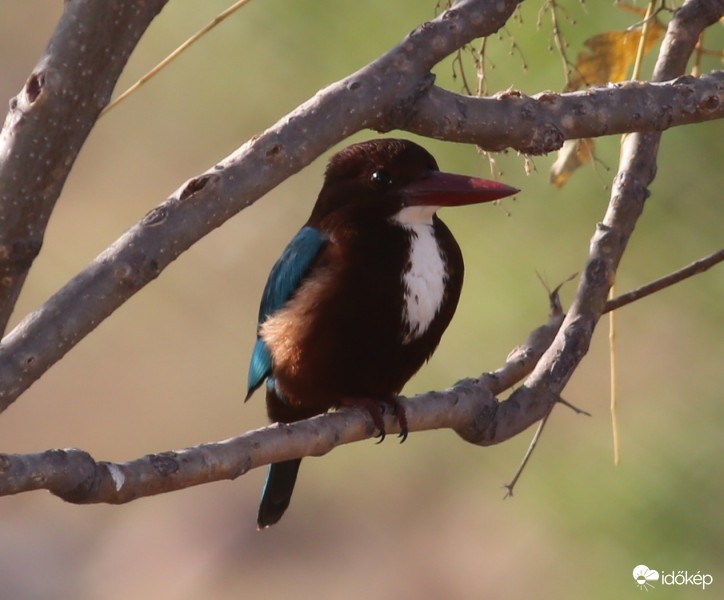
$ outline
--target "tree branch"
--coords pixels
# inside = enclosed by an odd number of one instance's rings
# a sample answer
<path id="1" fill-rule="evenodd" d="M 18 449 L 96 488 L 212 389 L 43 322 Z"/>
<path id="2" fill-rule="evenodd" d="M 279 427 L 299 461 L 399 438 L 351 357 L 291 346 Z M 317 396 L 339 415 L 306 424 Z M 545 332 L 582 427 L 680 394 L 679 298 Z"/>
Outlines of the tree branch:
<path id="1" fill-rule="evenodd" d="M 660 133 L 636 133 L 627 136 L 623 144 L 619 171 L 614 181 L 610 203 L 602 223 L 598 224 L 590 245 L 590 253 L 573 302 L 553 342 L 526 381 L 501 407 L 511 404 L 511 419 L 523 423 L 517 404 L 523 404 L 539 418 L 543 418 L 554 404 L 588 349 L 596 325 L 605 308 L 609 289 L 615 278 L 616 270 L 649 194 L 648 186 L 654 178 Z M 694 48 L 701 31 L 718 20 L 724 11 L 724 3 L 719 0 L 687 0 L 683 7 L 676 12 L 667 30 L 656 65 L 654 75 L 654 81 L 670 80 L 681 75 Z"/>
<path id="2" fill-rule="evenodd" d="M 525 154 L 538 155 L 558 150 L 566 139 L 589 138 L 629 132 L 663 131 L 673 126 L 724 118 L 724 71 L 716 71 L 699 78 L 685 76 L 663 83 L 626 82 L 589 90 L 563 94 L 546 92 L 530 97 L 514 90 L 489 98 L 462 96 L 434 86 L 417 102 L 415 114 L 405 127 L 409 131 L 429 137 L 475 144 L 488 151 L 498 151 L 510 147 Z"/>
<path id="3" fill-rule="evenodd" d="M 344 408 L 334 412 L 291 424 L 275 424 L 225 441 L 205 444 L 182 450 L 149 455 L 129 462 L 117 463 L 97 461 L 88 453 L 80 449 L 51 450 L 30 454 L 0 454 L 0 497 L 44 488 L 69 502 L 121 504 L 143 497 L 177 490 L 214 481 L 236 478 L 254 468 L 287 459 L 325 454 L 337 446 L 370 438 L 377 432 L 369 413 L 365 410 Z M 478 379 L 467 379 L 442 392 L 430 392 L 407 399 L 399 399 L 405 410 L 410 432 L 450 427 L 466 439 L 474 437 L 477 443 L 492 444 L 504 441 L 514 432 L 505 421 L 506 412 L 499 409 L 509 402 L 499 403 L 493 395 L 509 387 L 531 370 L 552 339 L 562 318 L 556 292 L 551 297 L 553 313 L 548 323 L 534 331 L 525 343 L 512 352 L 503 367 Z M 399 423 L 390 413 L 385 416 L 385 429 L 390 433 L 399 431 Z"/>
<path id="4" fill-rule="evenodd" d="M 384 129 L 400 122 L 400 115 L 408 114 L 420 96 L 432 83 L 430 68 L 454 50 L 475 38 L 493 33 L 503 25 L 521 0 L 502 0 L 494 4 L 480 0 L 465 0 L 414 31 L 400 44 L 368 66 L 323 90 L 264 132 L 203 174 L 190 180 L 168 199 L 127 232 L 34 313 L 29 315 L 0 342 L 0 412 L 6 409 L 20 394 L 76 344 L 136 292 L 159 275 L 161 271 L 194 243 L 305 166 L 334 144 L 364 128 Z"/>
<path id="5" fill-rule="evenodd" d="M 109 0 L 101 3 L 91 0 L 65 2 L 63 14 L 45 52 L 19 94 L 12 100 L 0 137 L 0 333 L 4 331 L 30 267 L 41 247 L 47 222 L 78 154 L 115 85 L 130 55 L 143 33 L 168 0 L 155 0 L 141 3 L 128 0 Z"/>

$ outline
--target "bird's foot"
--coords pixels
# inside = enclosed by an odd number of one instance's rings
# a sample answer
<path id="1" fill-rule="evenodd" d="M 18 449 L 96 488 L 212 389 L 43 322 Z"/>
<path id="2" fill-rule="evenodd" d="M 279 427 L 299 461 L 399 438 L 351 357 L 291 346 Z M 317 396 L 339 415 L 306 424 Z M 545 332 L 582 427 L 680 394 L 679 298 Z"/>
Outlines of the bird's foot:
<path id="1" fill-rule="evenodd" d="M 402 443 L 407 439 L 409 431 L 405 409 L 396 398 L 392 398 L 392 399 L 385 401 L 383 405 L 391 405 L 392 411 L 400 426 L 400 433 L 397 435 L 400 439 L 400 443 Z"/>
<path id="2" fill-rule="evenodd" d="M 390 407 L 400 426 L 400 432 L 398 436 L 401 438 L 400 443 L 405 441 L 409 433 L 406 415 L 404 408 L 395 398 L 380 400 L 364 397 L 358 397 L 354 398 L 346 398 L 340 401 L 339 405 L 349 407 L 357 407 L 365 409 L 370 415 L 376 428 L 380 431 L 377 436 L 379 439 L 377 443 L 381 443 L 386 438 L 386 430 L 384 424 L 383 414 L 386 406 Z"/>

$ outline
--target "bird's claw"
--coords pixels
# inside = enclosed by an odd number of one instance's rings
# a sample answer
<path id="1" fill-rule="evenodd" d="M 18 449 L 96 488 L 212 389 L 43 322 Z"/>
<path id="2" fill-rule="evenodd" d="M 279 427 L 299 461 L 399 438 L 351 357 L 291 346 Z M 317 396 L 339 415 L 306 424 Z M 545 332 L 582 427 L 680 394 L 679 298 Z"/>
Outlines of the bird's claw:
<path id="1" fill-rule="evenodd" d="M 390 406 L 393 414 L 397 420 L 400 426 L 400 432 L 398 435 L 401 444 L 407 439 L 409 432 L 405 410 L 396 398 L 386 399 L 381 401 L 369 398 L 349 398 L 341 401 L 339 406 L 358 407 L 365 409 L 371 417 L 375 428 L 380 432 L 374 437 L 378 438 L 377 444 L 381 443 L 386 437 L 386 432 L 383 415 L 385 407 Z"/>
<path id="2" fill-rule="evenodd" d="M 393 414 L 398 421 L 400 428 L 400 433 L 397 435 L 400 439 L 400 443 L 402 443 L 407 439 L 409 432 L 407 419 L 404 407 L 394 398 L 391 402 L 393 410 Z"/>

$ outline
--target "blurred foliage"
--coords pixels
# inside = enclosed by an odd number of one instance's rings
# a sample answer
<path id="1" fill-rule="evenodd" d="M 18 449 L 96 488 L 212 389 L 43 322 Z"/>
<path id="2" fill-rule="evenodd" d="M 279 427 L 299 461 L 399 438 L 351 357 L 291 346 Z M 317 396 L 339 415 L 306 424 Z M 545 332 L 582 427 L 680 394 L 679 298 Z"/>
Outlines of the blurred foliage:
<path id="1" fill-rule="evenodd" d="M 610 82 L 619 82 L 628 79 L 635 61 L 643 35 L 643 25 L 637 27 L 633 24 L 623 31 L 605 31 L 592 36 L 583 42 L 588 51 L 578 53 L 572 69 L 572 77 L 565 87 L 566 90 L 576 90 L 584 86 L 605 85 Z M 623 4 L 616 5 L 632 12 L 640 17 L 639 24 L 646 23 L 646 31 L 642 51 L 645 55 L 659 42 L 665 31 L 664 25 L 653 15 L 647 20 L 645 10 Z"/>
<path id="2" fill-rule="evenodd" d="M 623 463 L 612 467 L 605 326 L 566 391 L 566 399 L 594 413 L 589 420 L 561 407 L 555 412 L 512 500 L 502 501 L 504 489 L 527 445 L 528 434 L 487 450 L 463 444 L 451 432 L 414 433 L 404 445 L 361 443 L 304 463 L 293 505 L 280 525 L 262 534 L 254 531 L 255 513 L 263 473 L 120 506 L 71 506 L 43 493 L 0 499 L 0 586 L 3 598 L 27 599 L 313 597 L 516 598 L 627 598 L 639 595 L 630 572 L 640 562 L 658 570 L 698 570 L 715 575 L 710 595 L 721 595 L 723 541 L 722 347 L 724 279 L 719 268 L 622 310 L 617 319 Z M 242 404 L 246 367 L 254 335 L 257 302 L 269 269 L 314 203 L 325 160 L 320 160 L 196 245 L 62 360 L 0 419 L 2 452 L 30 452 L 52 447 L 82 447 L 100 459 L 119 460 L 232 436 L 266 423 L 261 396 Z M 434 2 L 372 0 L 362 3 L 269 0 L 250 3 L 142 90 L 99 122 L 71 175 L 17 309 L 16 323 L 181 183 L 211 165 L 323 87 L 368 63 L 434 14 Z M 512 153 L 496 156 L 503 180 L 524 190 L 501 206 L 459 208 L 442 214 L 463 246 L 468 274 L 460 308 L 436 355 L 408 387 L 408 393 L 441 387 L 501 364 L 508 351 L 546 318 L 547 304 L 536 270 L 552 285 L 582 269 L 594 226 L 604 213 L 619 151 L 619 137 L 597 140 L 597 160 L 578 170 L 561 192 L 549 185 L 547 172 L 555 157 L 536 157 L 527 176 L 523 158 Z M 623 292 L 709 253 L 722 245 L 721 192 L 721 122 L 666 131 L 651 199 L 621 267 L 616 287 Z M 486 48 L 487 92 L 513 87 L 531 94 L 565 85 L 548 20 L 535 28 L 542 2 L 528 2 Z M 1 96 L 7 100 L 18 92 L 41 52 L 62 8 L 60 2 L 4 2 L 0 31 Z M 224 1 L 174 0 L 144 36 L 118 87 L 122 91 L 227 5 Z M 571 56 L 593 35 L 627 28 L 635 18 L 608 3 L 567 1 L 560 25 Z M 488 162 L 469 146 L 422 140 L 446 170 L 486 175 Z M 437 67 L 438 83 L 457 91 L 462 85 L 450 59 Z M 701 589 L 656 587 L 658 598 L 699 598 Z M 707 33 L 706 45 L 722 48 L 722 27 Z M 644 62 L 643 79 L 651 72 L 656 48 Z M 703 72 L 719 66 L 705 56 Z M 376 136 L 367 131 L 344 143 Z M 570 300 L 575 285 L 567 285 L 563 299 Z M 472 79 L 475 66 L 462 57 Z"/>

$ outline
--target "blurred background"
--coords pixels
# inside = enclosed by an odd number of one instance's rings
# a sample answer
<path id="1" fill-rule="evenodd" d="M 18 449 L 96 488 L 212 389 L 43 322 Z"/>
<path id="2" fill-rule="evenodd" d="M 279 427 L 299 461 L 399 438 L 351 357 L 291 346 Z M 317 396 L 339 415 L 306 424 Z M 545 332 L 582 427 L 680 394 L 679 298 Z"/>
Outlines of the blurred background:
<path id="1" fill-rule="evenodd" d="M 450 431 L 413 433 L 405 444 L 362 442 L 304 462 L 292 506 L 278 526 L 257 533 L 254 520 L 265 470 L 257 469 L 241 478 L 115 506 L 74 506 L 43 491 L 0 499 L 0 597 L 11 600 L 63 599 L 330 598 L 639 598 L 631 570 L 642 563 L 660 571 L 713 574 L 711 589 L 655 586 L 657 598 L 723 597 L 724 377 L 722 354 L 724 275 L 720 267 L 619 311 L 617 318 L 622 463 L 614 468 L 609 410 L 607 324 L 602 321 L 589 353 L 565 392 L 565 399 L 593 413 L 590 419 L 558 407 L 512 498 L 503 502 L 504 485 L 513 475 L 534 431 L 492 448 L 468 446 Z M 55 447 L 80 447 L 100 460 L 125 461 L 147 454 L 231 437 L 266 424 L 262 394 L 242 403 L 259 299 L 269 268 L 312 209 L 327 156 L 321 158 L 192 248 L 70 352 L 0 418 L 0 452 L 33 452 Z M 127 229 L 186 180 L 209 167 L 323 87 L 370 62 L 435 13 L 434 2 L 371 0 L 363 3 L 271 0 L 252 2 L 125 103 L 100 120 L 81 153 L 49 225 L 44 247 L 29 276 L 12 324 L 37 307 Z M 597 140 L 598 162 L 577 172 L 561 191 L 548 184 L 548 171 L 556 156 L 534 157 L 527 175 L 524 158 L 513 153 L 496 156 L 502 180 L 523 190 L 500 206 L 465 207 L 441 213 L 463 247 L 468 272 L 460 308 L 437 353 L 405 390 L 408 394 L 440 388 L 501 365 L 509 351 L 547 318 L 547 298 L 536 271 L 553 287 L 582 268 L 595 223 L 603 217 L 617 163 L 620 137 Z M 722 123 L 718 122 L 666 131 L 651 199 L 621 266 L 616 288 L 623 293 L 722 247 Z M 564 87 L 560 58 L 552 48 L 548 16 L 536 27 L 541 2 L 532 2 L 489 44 L 488 92 L 514 87 L 530 94 Z M 0 96 L 6 102 L 19 91 L 41 54 L 62 10 L 61 2 L 3 0 L 0 24 Z M 135 52 L 117 90 L 121 92 L 231 2 L 175 0 L 157 18 Z M 587 36 L 632 25 L 636 18 L 605 3 L 570 3 L 561 24 L 573 59 Z M 445 170 L 487 176 L 489 163 L 471 146 L 423 140 Z M 437 67 L 438 83 L 460 92 L 462 83 L 449 60 Z M 707 34 L 706 45 L 719 51 L 724 43 L 721 26 Z M 378 136 L 367 130 L 341 145 Z M 564 286 L 563 299 L 569 303 L 576 285 Z M 644 79 L 651 73 L 652 55 L 645 62 Z M 710 57 L 703 71 L 721 67 Z"/>

